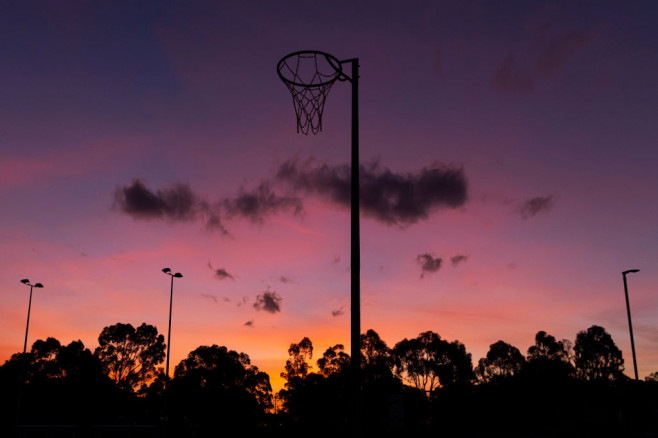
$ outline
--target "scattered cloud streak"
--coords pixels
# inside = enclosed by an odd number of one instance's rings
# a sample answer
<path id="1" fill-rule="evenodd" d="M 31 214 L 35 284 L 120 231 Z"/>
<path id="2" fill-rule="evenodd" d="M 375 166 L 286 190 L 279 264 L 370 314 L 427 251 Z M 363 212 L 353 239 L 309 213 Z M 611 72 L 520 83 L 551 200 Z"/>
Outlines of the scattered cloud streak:
<path id="1" fill-rule="evenodd" d="M 215 303 L 218 303 L 218 299 L 216 296 L 209 294 L 201 293 L 201 297 L 211 300 Z"/>
<path id="2" fill-rule="evenodd" d="M 282 298 L 278 296 L 275 291 L 265 291 L 262 295 L 258 295 L 255 302 L 252 306 L 258 311 L 262 310 L 271 313 L 275 313 L 280 312 L 281 308 L 280 306 L 282 301 Z"/>
<path id="3" fill-rule="evenodd" d="M 421 272 L 420 279 L 424 278 L 425 274 L 438 272 L 437 271 L 441 268 L 442 260 L 441 258 L 435 258 L 428 253 L 418 255 L 416 259 L 417 263 L 421 266 Z"/>
<path id="4" fill-rule="evenodd" d="M 541 197 L 535 197 L 525 201 L 515 211 L 524 219 L 528 219 L 533 217 L 543 212 L 549 211 L 553 207 L 554 203 L 554 198 L 551 194 L 550 196 Z"/>
<path id="5" fill-rule="evenodd" d="M 506 56 L 497 70 L 492 80 L 492 85 L 499 90 L 515 93 L 528 93 L 532 92 L 538 80 L 554 77 L 561 71 L 569 60 L 575 57 L 589 44 L 594 40 L 592 32 L 571 31 L 553 32 L 548 24 L 544 23 L 542 25 L 536 26 L 523 49 Z"/>
<path id="6" fill-rule="evenodd" d="M 224 268 L 217 269 L 213 268 L 213 267 L 209 261 L 208 265 L 211 270 L 214 271 L 214 277 L 218 279 L 218 280 L 222 280 L 226 279 L 235 280 L 234 276 L 226 271 Z"/>
<path id="7" fill-rule="evenodd" d="M 455 267 L 464 262 L 467 260 L 468 260 L 468 256 L 464 255 L 456 255 L 452 257 L 451 258 L 451 262 L 453 267 Z"/>
<path id="8" fill-rule="evenodd" d="M 346 312 L 344 310 L 345 306 L 343 306 L 338 309 L 330 311 L 333 317 L 337 317 L 342 315 Z"/>
<path id="9" fill-rule="evenodd" d="M 294 283 L 294 281 L 288 277 L 282 275 L 279 277 L 279 281 L 282 283 L 286 284 L 290 284 Z"/>
<path id="10" fill-rule="evenodd" d="M 362 213 L 388 225 L 404 226 L 426 219 L 432 211 L 441 208 L 456 208 L 461 206 L 467 201 L 467 181 L 462 168 L 436 165 L 422 168 L 417 173 L 395 173 L 375 163 L 367 166 L 360 165 L 360 201 Z M 294 158 L 287 161 L 280 166 L 276 176 L 277 180 L 288 183 L 294 190 L 307 194 L 321 196 L 343 207 L 349 207 L 351 198 L 350 190 L 351 182 L 350 166 L 346 165 L 331 166 L 317 162 L 313 157 L 304 161 Z"/>
<path id="11" fill-rule="evenodd" d="M 253 327 L 254 325 L 254 320 L 250 320 L 246 322 L 242 325 L 249 327 Z"/>

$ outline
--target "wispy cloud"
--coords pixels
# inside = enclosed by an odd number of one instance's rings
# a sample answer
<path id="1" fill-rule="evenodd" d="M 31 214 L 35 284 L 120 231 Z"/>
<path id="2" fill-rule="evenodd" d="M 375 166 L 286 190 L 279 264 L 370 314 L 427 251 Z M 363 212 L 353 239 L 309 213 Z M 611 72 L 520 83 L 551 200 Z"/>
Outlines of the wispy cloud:
<path id="1" fill-rule="evenodd" d="M 527 43 L 520 49 L 505 57 L 492 79 L 492 85 L 496 88 L 506 92 L 521 93 L 529 93 L 533 91 L 536 82 L 541 79 L 554 77 L 561 71 L 569 60 L 577 56 L 594 38 L 594 32 L 572 31 L 553 31 L 548 23 L 543 23 L 535 27 L 527 37 Z"/>
<path id="2" fill-rule="evenodd" d="M 540 213 L 548 211 L 553 208 L 554 202 L 554 196 L 550 195 L 551 196 L 541 196 L 532 198 L 525 201 L 515 210 L 523 219 L 528 219 L 533 217 Z"/>
<path id="3" fill-rule="evenodd" d="M 253 327 L 254 325 L 254 320 L 252 320 L 254 319 L 250 320 L 244 323 L 243 325 L 249 327 Z"/>
<path id="4" fill-rule="evenodd" d="M 338 309 L 330 311 L 333 317 L 337 317 L 342 315 L 346 312 L 344 310 L 345 306 L 343 306 Z"/>
<path id="5" fill-rule="evenodd" d="M 202 293 L 201 292 L 201 297 L 211 300 L 215 303 L 218 303 L 218 298 L 215 296 L 210 294 Z"/>
<path id="6" fill-rule="evenodd" d="M 208 261 L 208 265 L 211 270 L 214 271 L 214 277 L 220 280 L 228 279 L 233 280 L 235 280 L 234 276 L 226 271 L 224 268 L 217 269 L 213 268 L 212 264 Z"/>
<path id="7" fill-rule="evenodd" d="M 283 275 L 282 274 L 279 278 L 279 281 L 282 283 L 287 284 L 291 284 L 295 282 L 290 278 Z"/>
<path id="8" fill-rule="evenodd" d="M 451 262 L 453 267 L 455 267 L 459 265 L 459 264 L 468 260 L 468 256 L 464 255 L 456 255 L 452 257 L 451 258 Z"/>

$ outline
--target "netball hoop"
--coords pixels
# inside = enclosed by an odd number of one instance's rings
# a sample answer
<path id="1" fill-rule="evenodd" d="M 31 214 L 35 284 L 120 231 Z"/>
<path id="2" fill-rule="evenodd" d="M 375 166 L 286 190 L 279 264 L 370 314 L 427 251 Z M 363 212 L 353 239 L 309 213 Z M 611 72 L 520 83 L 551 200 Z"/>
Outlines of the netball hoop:
<path id="1" fill-rule="evenodd" d="M 277 65 L 277 71 L 279 76 L 291 92 L 297 120 L 297 131 L 307 135 L 309 131 L 316 134 L 322 130 L 322 116 L 326 98 L 332 86 L 336 80 L 350 80 L 342 71 L 342 63 L 336 57 L 324 52 L 311 50 L 294 52 L 282 58 Z"/>
<path id="2" fill-rule="evenodd" d="M 277 72 L 292 94 L 297 120 L 297 131 L 307 135 L 310 130 L 314 135 L 322 130 L 322 115 L 326 98 L 335 81 L 350 81 L 352 88 L 351 142 L 351 259 L 350 263 L 351 279 L 351 334 L 352 416 L 352 436 L 361 437 L 361 402 L 360 301 L 360 232 L 359 209 L 359 134 L 358 111 L 358 92 L 359 72 L 358 57 L 340 61 L 335 57 L 324 52 L 311 50 L 294 52 L 282 58 L 277 65 Z M 351 63 L 350 77 L 343 72 L 342 64 Z"/>

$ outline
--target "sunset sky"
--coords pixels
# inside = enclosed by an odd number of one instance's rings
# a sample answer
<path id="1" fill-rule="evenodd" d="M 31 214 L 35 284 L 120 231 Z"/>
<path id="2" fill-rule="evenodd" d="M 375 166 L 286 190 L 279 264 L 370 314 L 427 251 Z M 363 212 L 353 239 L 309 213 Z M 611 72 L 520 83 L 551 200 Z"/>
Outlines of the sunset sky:
<path id="1" fill-rule="evenodd" d="M 640 268 L 628 278 L 640 379 L 658 369 L 658 5 L 655 1 L 611 2 L 440 1 L 48 2 L 5 2 L 0 8 L 0 321 L 0 362 L 22 350 L 30 289 L 18 282 L 25 277 L 46 287 L 34 291 L 28 344 L 51 335 L 64 343 L 79 339 L 93 351 L 102 328 L 113 323 L 152 324 L 167 335 L 170 278 L 160 271 L 164 266 L 184 275 L 174 283 L 171 368 L 198 346 L 216 344 L 247 353 L 255 365 L 269 373 L 276 390 L 289 345 L 307 336 L 313 341 L 316 359 L 329 346 L 342 342 L 349 352 L 349 210 L 339 197 L 350 152 L 350 83 L 337 81 L 327 98 L 321 134 L 297 134 L 291 95 L 275 72 L 278 59 L 293 51 L 313 49 L 360 61 L 360 151 L 370 204 L 362 209 L 362 330 L 375 329 L 389 345 L 428 330 L 464 343 L 475 364 L 498 339 L 514 344 L 524 355 L 539 330 L 574 342 L 577 332 L 596 324 L 605 327 L 622 350 L 628 376 L 633 373 L 621 271 Z M 398 206 L 387 203 L 397 195 L 405 199 Z"/>

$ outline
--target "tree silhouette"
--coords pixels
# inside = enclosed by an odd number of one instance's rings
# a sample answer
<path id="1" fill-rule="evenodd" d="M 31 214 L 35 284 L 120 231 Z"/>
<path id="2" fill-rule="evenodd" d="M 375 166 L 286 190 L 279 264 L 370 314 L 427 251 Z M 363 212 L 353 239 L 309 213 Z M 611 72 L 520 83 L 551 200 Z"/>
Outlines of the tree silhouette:
<path id="1" fill-rule="evenodd" d="M 361 335 L 360 344 L 362 358 L 361 363 L 363 368 L 373 367 L 380 368 L 384 367 L 387 368 L 392 369 L 393 365 L 392 356 L 392 351 L 380 337 L 375 330 L 369 329 L 366 333 Z"/>
<path id="2" fill-rule="evenodd" d="M 313 346 L 311 341 L 308 337 L 304 337 L 298 344 L 292 343 L 289 348 L 288 352 L 290 356 L 285 365 L 285 371 L 281 373 L 281 376 L 289 382 L 294 379 L 306 377 L 312 367 L 309 363 L 313 355 Z"/>
<path id="3" fill-rule="evenodd" d="M 78 340 L 64 346 L 55 338 L 50 337 L 45 340 L 38 340 L 33 343 L 30 353 L 13 355 L 1 368 L 0 379 L 5 395 L 12 394 L 17 389 L 5 384 L 15 382 L 20 375 L 22 381 L 20 422 L 28 424 L 77 424 L 82 425 L 96 423 L 111 424 L 121 418 L 136 421 L 141 414 L 134 404 L 137 400 L 131 399 L 132 394 L 119 390 L 105 373 L 99 360 Z"/>
<path id="4" fill-rule="evenodd" d="M 548 334 L 544 331 L 539 331 L 535 336 L 535 345 L 529 347 L 527 355 L 529 361 L 538 359 L 557 360 L 565 362 L 569 362 L 568 348 L 564 341 L 557 341 L 554 336 Z"/>
<path id="5" fill-rule="evenodd" d="M 442 340 L 438 334 L 430 331 L 420 334 L 416 339 L 405 339 L 396 344 L 393 350 L 396 362 L 395 367 L 396 373 L 413 386 L 430 394 L 435 388 L 460 383 L 466 383 L 472 381 L 473 373 L 471 355 L 466 352 L 464 345 L 457 341 L 449 342 Z"/>
<path id="6" fill-rule="evenodd" d="M 350 355 L 344 352 L 344 347 L 341 343 L 329 348 L 324 352 L 322 357 L 317 362 L 318 368 L 321 374 L 326 377 L 336 374 L 346 373 L 349 369 L 350 363 Z"/>
<path id="7" fill-rule="evenodd" d="M 219 430 L 229 433 L 246 432 L 253 429 L 262 422 L 266 411 L 272 407 L 272 396 L 269 376 L 252 364 L 248 355 L 231 350 L 224 346 L 199 346 L 176 366 L 170 388 L 170 414 L 174 436 L 191 434 L 204 436 L 215 435 Z"/>
<path id="8" fill-rule="evenodd" d="M 476 371 L 478 378 L 484 382 L 489 382 L 512 377 L 520 372 L 525 363 L 525 359 L 517 348 L 501 340 L 495 343 L 490 345 L 489 351 L 487 352 L 486 357 L 480 359 Z"/>
<path id="9" fill-rule="evenodd" d="M 136 389 L 140 384 L 144 384 L 155 376 L 156 366 L 164 361 L 165 353 L 164 335 L 158 335 L 158 331 L 154 326 L 144 323 L 136 329 L 130 324 L 118 323 L 104 328 L 98 338 L 99 347 L 97 347 L 94 353 L 100 360 L 106 372 L 118 386 L 128 389 Z"/>
<path id="10" fill-rule="evenodd" d="M 60 371 L 56 359 L 61 347 L 60 341 L 52 337 L 49 337 L 45 340 L 38 340 L 33 343 L 30 352 L 32 356 L 31 371 L 34 374 L 40 374 L 47 378 L 60 377 Z"/>
<path id="11" fill-rule="evenodd" d="M 527 363 L 522 371 L 525 376 L 531 379 L 549 382 L 557 380 L 564 380 L 569 378 L 574 374 L 574 369 L 571 362 L 570 347 L 570 342 L 566 340 L 557 341 L 554 336 L 548 334 L 544 331 L 539 331 L 535 336 L 535 345 L 529 347 L 527 357 Z"/>
<path id="12" fill-rule="evenodd" d="M 211 345 L 213 346 L 201 346 L 188 354 L 187 358 L 180 362 L 175 369 L 174 377 L 187 383 L 203 387 L 216 385 L 223 388 L 238 387 L 246 389 L 265 410 L 272 407 L 272 397 L 269 376 L 252 364 L 247 354 L 229 350 L 224 346 Z"/>
<path id="13" fill-rule="evenodd" d="M 579 377 L 590 380 L 615 380 L 623 377 L 624 363 L 621 352 L 617 347 L 611 337 L 603 327 L 593 325 L 585 331 L 581 331 L 577 335 L 574 348 L 576 372 Z"/>

